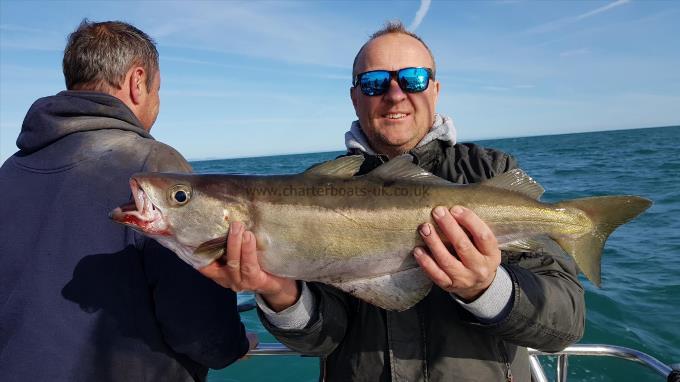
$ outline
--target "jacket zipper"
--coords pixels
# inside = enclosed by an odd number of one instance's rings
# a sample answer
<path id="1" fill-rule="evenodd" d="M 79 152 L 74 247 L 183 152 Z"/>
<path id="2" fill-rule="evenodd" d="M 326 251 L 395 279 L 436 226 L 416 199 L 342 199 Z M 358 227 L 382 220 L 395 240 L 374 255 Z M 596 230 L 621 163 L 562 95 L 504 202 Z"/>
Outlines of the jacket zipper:
<path id="1" fill-rule="evenodd" d="M 505 364 L 506 366 L 506 382 L 513 382 L 513 378 L 510 366 L 510 364 L 506 362 Z"/>
<path id="2" fill-rule="evenodd" d="M 505 367 L 505 378 L 506 382 L 513 382 L 513 377 L 511 369 L 511 365 L 510 365 L 505 347 L 503 341 L 499 341 L 498 344 L 499 353 L 500 353 L 502 361 Z"/>

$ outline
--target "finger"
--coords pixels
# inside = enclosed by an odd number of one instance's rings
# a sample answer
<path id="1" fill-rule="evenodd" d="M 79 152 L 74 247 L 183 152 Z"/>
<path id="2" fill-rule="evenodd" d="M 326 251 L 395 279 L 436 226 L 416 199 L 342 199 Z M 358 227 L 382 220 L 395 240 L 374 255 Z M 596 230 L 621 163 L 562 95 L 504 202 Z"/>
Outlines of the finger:
<path id="1" fill-rule="evenodd" d="M 251 357 L 249 355 L 250 351 L 256 349 L 256 348 L 259 344 L 259 339 L 257 333 L 253 332 L 246 332 L 246 336 L 249 343 L 249 350 L 245 355 L 241 357 L 241 360 L 247 360 Z"/>
<path id="2" fill-rule="evenodd" d="M 224 267 L 217 263 L 218 262 L 214 262 L 206 266 L 198 269 L 200 273 L 207 277 L 211 279 L 223 287 L 229 288 L 229 286 L 224 278 L 225 271 Z"/>
<path id="3" fill-rule="evenodd" d="M 430 251 L 432 257 L 437 264 L 438 268 L 440 268 L 445 272 L 450 275 L 463 271 L 465 266 L 457 259 L 455 257 L 444 244 L 433 226 L 426 222 L 425 224 L 421 225 L 419 230 L 420 234 Z"/>
<path id="4" fill-rule="evenodd" d="M 439 266 L 431 256 L 427 254 L 423 248 L 417 247 L 413 250 L 413 254 L 417 262 L 428 278 L 441 288 L 448 291 L 452 287 L 453 283 L 452 278 L 443 270 Z"/>
<path id="5" fill-rule="evenodd" d="M 259 344 L 259 337 L 256 332 L 252 332 L 248 331 L 245 333 L 249 343 L 249 349 L 252 350 L 256 348 Z"/>
<path id="6" fill-rule="evenodd" d="M 451 212 L 456 221 L 472 236 L 475 246 L 482 255 L 489 256 L 494 256 L 500 254 L 496 237 L 487 224 L 478 217 L 472 210 L 460 206 L 456 206 L 451 209 Z"/>
<path id="7" fill-rule="evenodd" d="M 432 214 L 436 222 L 440 229 L 449 240 L 463 265 L 468 268 L 480 260 L 480 255 L 467 234 L 454 218 L 449 210 L 443 207 L 439 206 L 433 210 Z"/>
<path id="8" fill-rule="evenodd" d="M 230 224 L 230 226 L 227 243 L 227 272 L 232 280 L 232 284 L 240 285 L 241 281 L 241 269 L 242 236 L 244 229 L 242 222 L 235 221 Z"/>
<path id="9" fill-rule="evenodd" d="M 256 248 L 256 241 L 253 233 L 249 231 L 245 231 L 242 236 L 243 238 L 241 250 L 241 279 L 251 285 L 257 283 L 261 271 L 257 257 Z"/>

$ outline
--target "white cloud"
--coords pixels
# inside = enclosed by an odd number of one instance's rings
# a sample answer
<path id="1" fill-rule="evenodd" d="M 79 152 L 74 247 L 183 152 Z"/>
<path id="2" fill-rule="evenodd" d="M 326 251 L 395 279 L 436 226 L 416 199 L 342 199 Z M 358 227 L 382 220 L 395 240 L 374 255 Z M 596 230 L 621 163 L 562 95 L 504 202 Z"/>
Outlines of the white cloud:
<path id="1" fill-rule="evenodd" d="M 196 49 L 242 56 L 333 67 L 350 67 L 356 49 L 364 39 L 360 24 L 353 24 L 354 20 L 346 20 L 336 17 L 332 7 L 325 8 L 311 7 L 305 2 L 170 2 L 153 19 L 145 20 L 145 28 L 157 41 L 161 48 Z M 155 6 L 153 12 L 158 12 Z"/>
<path id="2" fill-rule="evenodd" d="M 482 88 L 483 90 L 496 91 L 506 91 L 510 90 L 509 88 L 500 86 L 488 85 L 490 86 L 483 86 Z"/>
<path id="3" fill-rule="evenodd" d="M 515 85 L 489 85 L 481 86 L 480 89 L 483 90 L 491 91 L 496 92 L 502 92 L 514 90 L 519 89 L 531 89 L 535 88 L 535 86 L 530 84 L 519 84 Z"/>
<path id="4" fill-rule="evenodd" d="M 42 29 L 34 28 L 11 24 L 0 24 L 0 31 L 13 32 L 19 32 L 23 33 L 27 32 L 32 33 L 45 33 L 49 31 L 47 31 Z"/>
<path id="5" fill-rule="evenodd" d="M 560 57 L 570 57 L 574 56 L 583 55 L 590 53 L 589 49 L 584 48 L 580 48 L 582 49 L 568 50 L 570 51 L 564 51 L 559 54 Z"/>
<path id="6" fill-rule="evenodd" d="M 185 64 L 210 66 L 233 69 L 283 74 L 303 77 L 327 79 L 332 80 L 348 80 L 350 74 L 338 74 L 329 73 L 326 71 L 294 71 L 274 68 L 267 66 L 258 66 L 246 64 L 236 64 L 214 61 L 204 60 L 175 56 L 169 56 L 161 55 L 160 59 L 161 64 L 165 61 L 179 62 Z M 347 73 L 351 71 L 351 66 L 340 66 L 339 68 L 344 70 Z"/>

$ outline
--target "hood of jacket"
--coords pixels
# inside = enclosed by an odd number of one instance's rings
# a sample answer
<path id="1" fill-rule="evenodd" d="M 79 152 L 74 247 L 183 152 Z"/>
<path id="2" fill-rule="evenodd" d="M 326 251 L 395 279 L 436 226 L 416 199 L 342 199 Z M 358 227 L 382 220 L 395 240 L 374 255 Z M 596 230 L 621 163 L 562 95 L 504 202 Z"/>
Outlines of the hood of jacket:
<path id="1" fill-rule="evenodd" d="M 107 129 L 119 129 L 133 132 L 145 138 L 152 138 L 129 108 L 120 100 L 114 96 L 103 93 L 83 91 L 63 91 L 55 95 L 37 99 L 30 108 L 23 122 L 21 132 L 17 140 L 17 145 L 23 155 L 31 154 L 66 136 L 77 132 Z"/>
<path id="2" fill-rule="evenodd" d="M 456 143 L 456 130 L 454 126 L 453 121 L 450 117 L 436 113 L 434 118 L 433 125 L 428 132 L 414 148 L 419 148 L 424 146 L 435 140 L 439 140 L 447 143 L 451 146 Z M 365 134 L 362 129 L 358 120 L 352 122 L 350 130 L 345 133 L 345 143 L 348 153 L 355 154 L 365 153 L 371 155 L 378 155 L 371 146 Z"/>

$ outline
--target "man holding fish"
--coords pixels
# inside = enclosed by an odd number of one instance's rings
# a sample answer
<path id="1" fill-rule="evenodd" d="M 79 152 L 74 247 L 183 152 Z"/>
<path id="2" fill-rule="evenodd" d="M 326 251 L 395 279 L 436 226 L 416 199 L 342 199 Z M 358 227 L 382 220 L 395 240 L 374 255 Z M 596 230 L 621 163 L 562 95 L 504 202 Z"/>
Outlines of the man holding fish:
<path id="1" fill-rule="evenodd" d="M 29 109 L 16 144 L 21 149 L 0 167 L 0 182 L 3 186 L 3 200 L 0 206 L 0 377 L 1 381 L 205 381 L 209 367 L 222 368 L 242 357 L 257 338 L 246 335 L 237 310 L 235 293 L 206 279 L 164 247 L 126 227 L 114 224 L 106 217 L 111 205 L 129 197 L 128 178 L 137 171 L 190 171 L 190 166 L 176 150 L 156 140 L 149 134 L 159 112 L 160 69 L 157 49 L 150 37 L 130 24 L 114 21 L 94 23 L 86 20 L 69 36 L 62 62 L 67 90 L 38 100 Z"/>
<path id="2" fill-rule="evenodd" d="M 381 308 L 366 301 L 374 301 L 356 285 L 341 285 L 340 289 L 320 283 L 295 281 L 265 272 L 258 261 L 260 238 L 237 221 L 231 221 L 224 258 L 202 268 L 201 272 L 228 289 L 256 291 L 262 322 L 280 341 L 296 351 L 322 357 L 321 374 L 329 381 L 513 380 L 530 381 L 527 346 L 547 351 L 558 351 L 581 338 L 584 327 L 584 294 L 574 262 L 566 256 L 553 256 L 540 251 L 528 251 L 502 254 L 496 237 L 487 224 L 468 207 L 436 206 L 431 212 L 436 225 L 425 223 L 416 228 L 424 245 L 413 249 L 413 256 L 425 275 L 436 285 L 416 305 L 404 310 L 398 301 L 395 310 Z M 345 136 L 348 153 L 364 156 L 356 175 L 365 174 L 383 164 L 398 172 L 404 169 L 402 154 L 410 154 L 409 160 L 431 173 L 456 184 L 478 183 L 516 168 L 516 161 L 507 154 L 471 144 L 456 144 L 452 120 L 435 112 L 440 86 L 435 79 L 435 63 L 431 51 L 419 37 L 405 30 L 401 23 L 391 23 L 371 37 L 358 52 L 353 67 L 353 84 L 350 94 L 358 118 Z M 319 237 L 306 237 L 308 241 L 323 240 Z"/>

